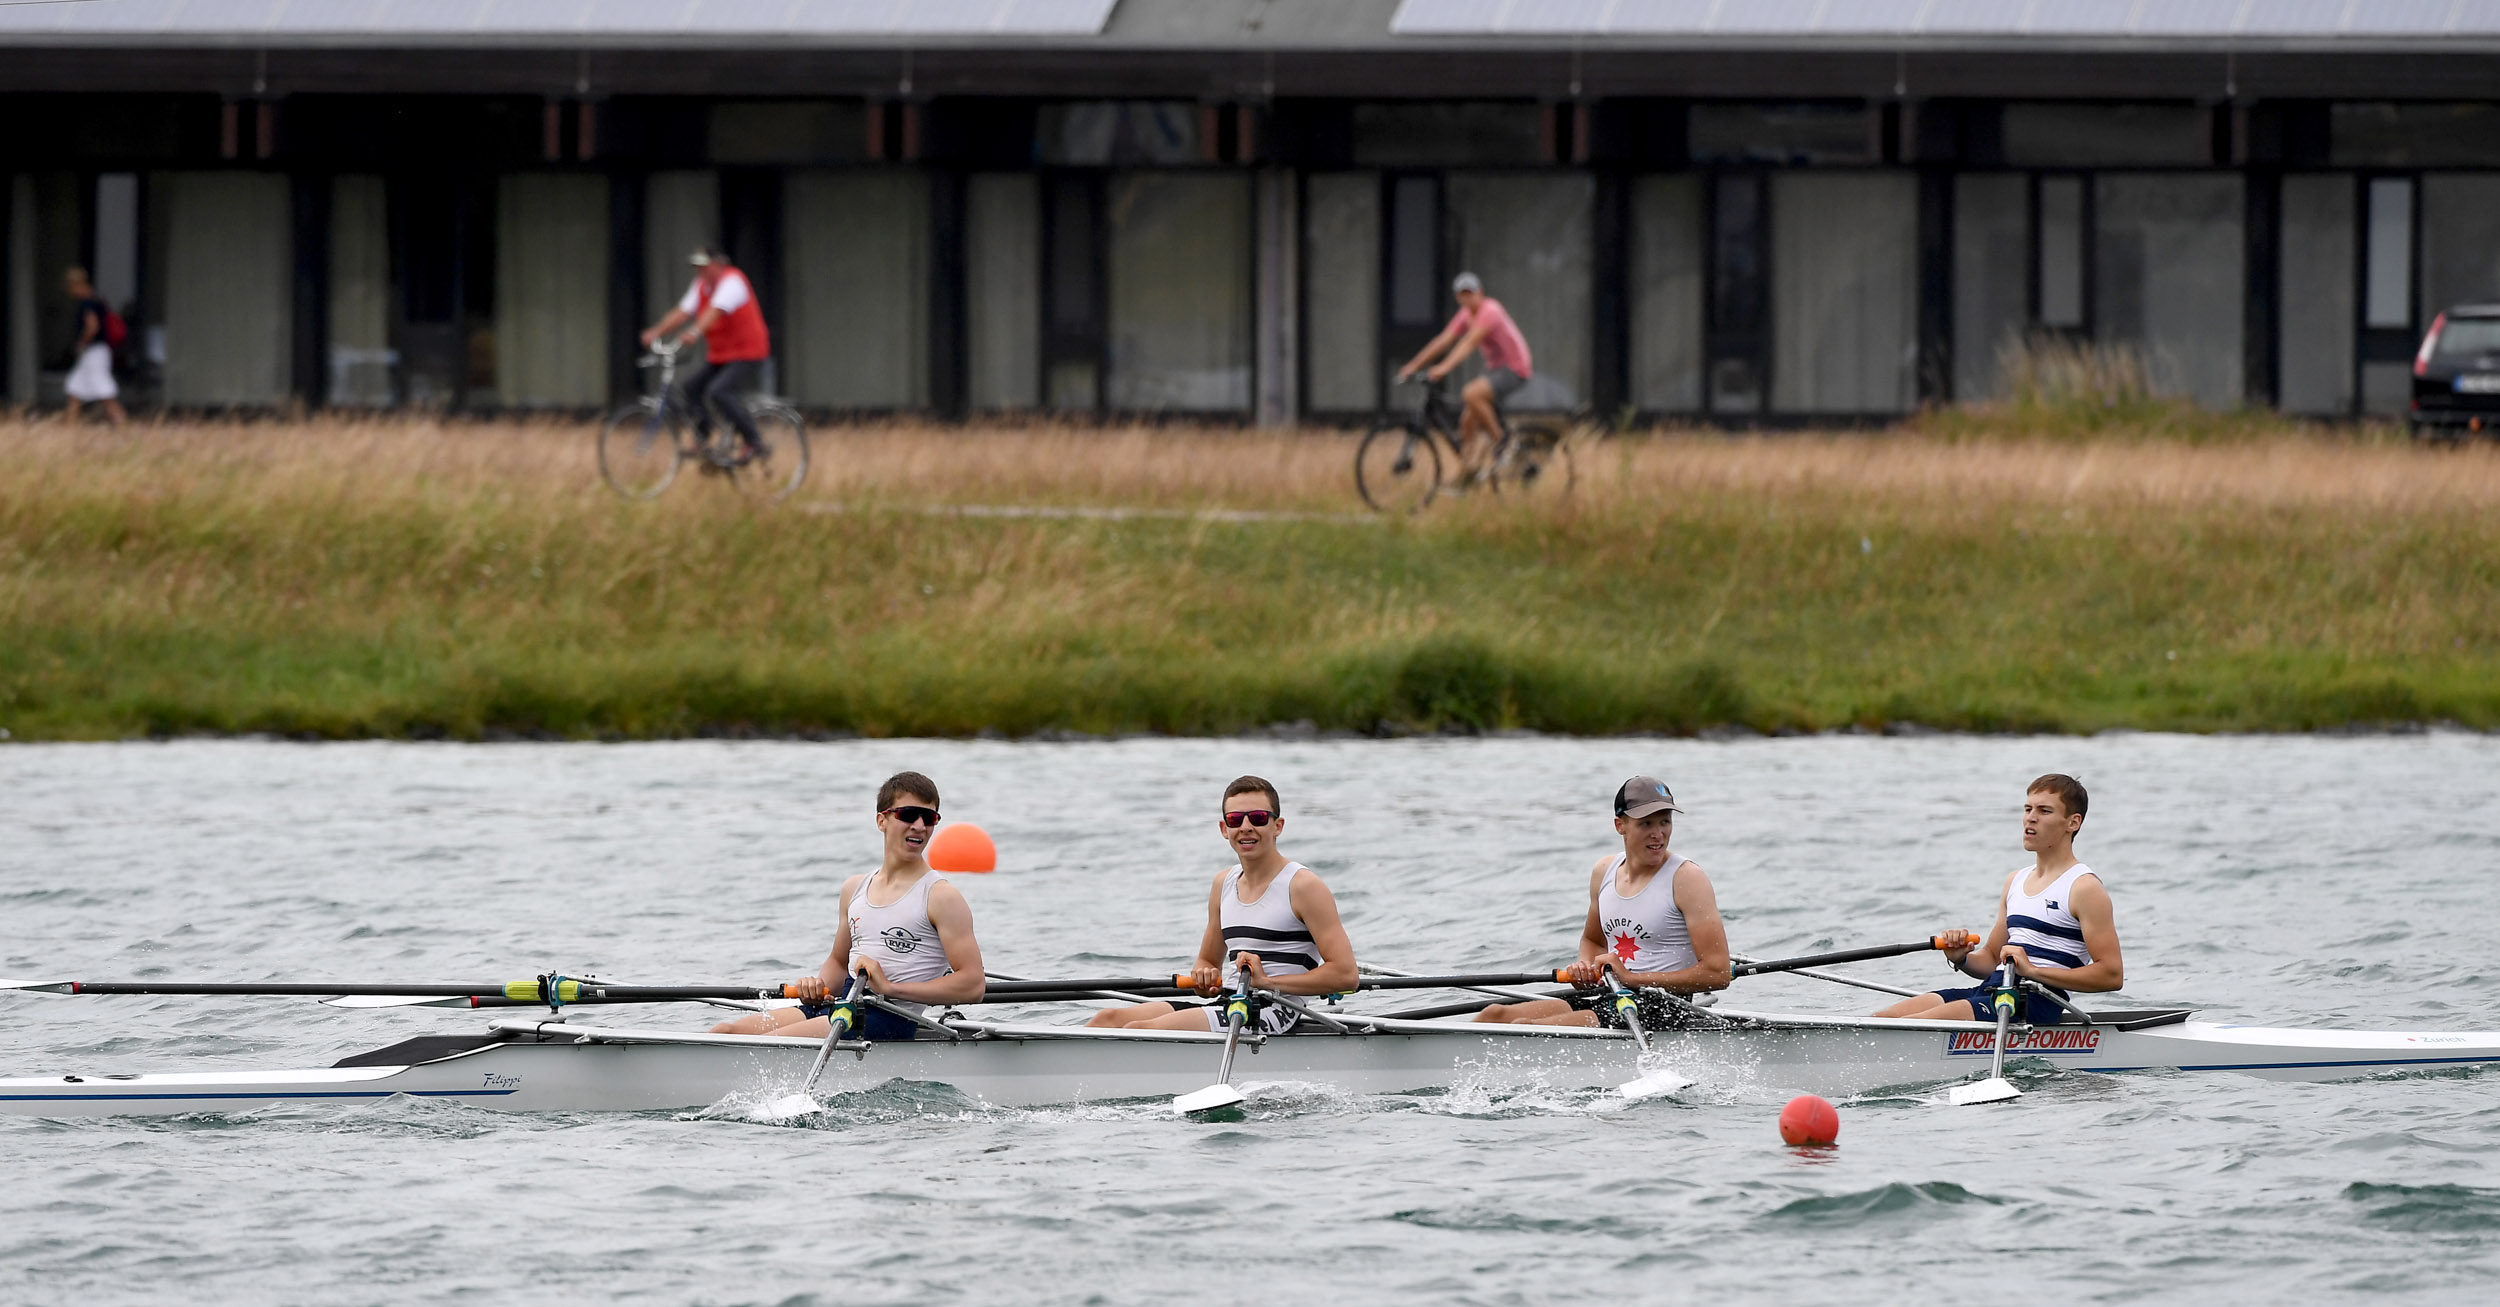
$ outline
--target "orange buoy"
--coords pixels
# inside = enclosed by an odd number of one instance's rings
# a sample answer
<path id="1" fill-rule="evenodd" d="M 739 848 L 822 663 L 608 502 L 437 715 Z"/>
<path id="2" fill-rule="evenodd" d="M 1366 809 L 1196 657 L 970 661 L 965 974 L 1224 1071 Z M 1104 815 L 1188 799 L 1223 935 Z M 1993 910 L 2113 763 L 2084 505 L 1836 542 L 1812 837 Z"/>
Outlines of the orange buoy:
<path id="1" fill-rule="evenodd" d="M 1827 1146 L 1835 1144 L 1839 1124 L 1837 1112 L 1832 1104 L 1819 1096 L 1805 1095 L 1794 1098 L 1787 1103 L 1780 1114 L 1778 1123 L 1781 1135 L 1786 1143 L 1797 1146 Z"/>
<path id="2" fill-rule="evenodd" d="M 995 846 L 982 827 L 967 823 L 956 823 L 944 827 L 935 834 L 926 849 L 926 857 L 933 870 L 952 873 L 986 873 L 995 871 L 997 863 Z"/>

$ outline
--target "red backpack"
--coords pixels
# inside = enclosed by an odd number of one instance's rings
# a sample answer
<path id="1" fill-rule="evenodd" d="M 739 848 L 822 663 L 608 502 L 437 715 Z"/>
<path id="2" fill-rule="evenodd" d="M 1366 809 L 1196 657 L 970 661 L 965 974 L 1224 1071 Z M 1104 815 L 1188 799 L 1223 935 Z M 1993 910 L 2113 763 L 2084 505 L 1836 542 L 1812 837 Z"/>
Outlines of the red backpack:
<path id="1" fill-rule="evenodd" d="M 108 305 L 103 310 L 101 331 L 103 343 L 118 353 L 128 341 L 128 330 L 126 322 L 120 314 Z"/>

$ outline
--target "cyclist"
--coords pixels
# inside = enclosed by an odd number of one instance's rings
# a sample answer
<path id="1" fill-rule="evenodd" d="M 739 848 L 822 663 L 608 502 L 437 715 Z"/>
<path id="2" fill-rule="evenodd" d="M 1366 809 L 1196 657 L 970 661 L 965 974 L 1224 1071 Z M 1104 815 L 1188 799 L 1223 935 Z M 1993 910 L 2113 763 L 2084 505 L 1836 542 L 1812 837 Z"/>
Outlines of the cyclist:
<path id="1" fill-rule="evenodd" d="M 692 416 L 699 440 L 709 442 L 713 409 L 725 417 L 743 441 L 746 459 L 767 455 L 758 428 L 736 395 L 755 388 L 770 350 L 769 333 L 751 284 L 723 252 L 711 246 L 698 246 L 688 258 L 696 273 L 681 301 L 639 337 L 646 348 L 671 335 L 678 342 L 700 335 L 706 342 L 706 365 L 680 380 L 674 400 Z"/>
<path id="2" fill-rule="evenodd" d="M 1441 381 L 1474 351 L 1482 350 L 1486 372 L 1467 383 L 1460 394 L 1464 405 L 1460 426 L 1462 468 L 1468 482 L 1481 477 L 1486 456 L 1502 430 L 1500 403 L 1527 383 L 1533 374 L 1529 346 L 1500 302 L 1484 294 L 1480 279 L 1471 272 L 1462 272 L 1453 280 L 1452 290 L 1459 307 L 1447 326 L 1398 372 L 1401 383 L 1430 363 L 1429 380 Z"/>

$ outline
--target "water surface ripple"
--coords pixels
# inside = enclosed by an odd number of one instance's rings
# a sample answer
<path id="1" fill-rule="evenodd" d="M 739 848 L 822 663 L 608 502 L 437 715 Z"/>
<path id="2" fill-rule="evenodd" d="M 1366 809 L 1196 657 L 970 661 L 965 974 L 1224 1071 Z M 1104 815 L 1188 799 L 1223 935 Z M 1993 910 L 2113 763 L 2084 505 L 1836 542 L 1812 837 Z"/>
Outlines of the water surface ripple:
<path id="1" fill-rule="evenodd" d="M 839 878 L 874 861 L 873 784 L 906 765 L 938 777 L 950 815 L 989 827 L 1006 870 L 962 881 L 994 969 L 1039 975 L 1170 968 L 1195 943 L 1209 875 L 1227 856 L 1210 817 L 1223 781 L 1256 770 L 1285 787 L 1288 850 L 1330 878 L 1364 958 L 1417 969 L 1514 968 L 1567 956 L 1613 783 L 1636 770 L 1667 776 L 1688 808 L 1676 846 L 1712 869 L 1738 950 L 1767 954 L 1913 938 L 1945 924 L 1984 927 L 1993 887 L 2021 858 L 2014 819 L 2022 781 L 2049 769 L 2082 775 L 2096 799 L 2081 849 L 2113 886 L 2134 1002 L 2192 1004 L 2234 1021 L 2467 1029 L 2500 1027 L 2499 740 L 2435 733 L 2392 738 L 1881 739 L 680 743 L 633 746 L 182 743 L 0 747 L 0 974 L 61 977 L 513 979 L 552 967 L 652 980 L 768 980 L 814 965 L 829 941 Z M 2017 1106 L 1953 1111 L 1894 1098 L 1844 1104 L 1840 1149 L 1789 1151 L 1772 1129 L 1781 1089 L 1733 1078 L 1692 1101 L 1470 1092 L 1375 1098 L 1280 1086 L 1229 1123 L 1178 1122 L 1154 1103 L 991 1111 L 941 1087 L 887 1087 L 804 1129 L 709 1114 L 507 1116 L 438 1101 L 151 1121 L 0 1119 L 0 1301 L 232 1302 L 1131 1303 L 1173 1298 L 1514 1304 L 1599 1296 L 1797 1303 L 1982 1294 L 1994 1273 L 2064 1301 L 2262 1301 L 2307 1294 L 2485 1301 L 2500 1284 L 2500 1077 L 2447 1075 L 2310 1086 L 2223 1075 L 2046 1076 Z M 0 1074 L 303 1065 L 478 1019 L 452 1011 L 338 1012 L 303 1000 L 0 997 Z M 1872 996 L 1791 978 L 1743 981 L 1744 1006 L 1856 1012 Z M 1944 979 L 1930 957 L 1861 968 L 1909 984 Z"/>

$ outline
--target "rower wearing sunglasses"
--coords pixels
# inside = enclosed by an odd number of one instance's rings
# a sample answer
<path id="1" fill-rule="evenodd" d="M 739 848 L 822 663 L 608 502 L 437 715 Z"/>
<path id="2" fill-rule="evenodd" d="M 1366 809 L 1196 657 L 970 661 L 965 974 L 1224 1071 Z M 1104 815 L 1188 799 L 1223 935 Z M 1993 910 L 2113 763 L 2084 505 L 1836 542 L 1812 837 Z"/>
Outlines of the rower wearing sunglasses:
<path id="1" fill-rule="evenodd" d="M 840 890 L 840 922 L 831 952 L 818 973 L 793 982 L 802 1006 L 763 1011 L 715 1026 L 712 1032 L 822 1038 L 827 1034 L 830 1008 L 847 990 L 851 974 L 864 974 L 864 990 L 914 1013 L 929 1004 L 977 1003 L 985 993 L 985 973 L 968 905 L 958 889 L 927 866 L 924 849 L 940 821 L 938 788 L 927 776 L 906 770 L 889 778 L 877 792 L 875 822 L 883 836 L 883 860 L 875 873 L 849 877 Z M 856 1036 L 874 1041 L 913 1039 L 920 1029 L 913 1021 L 873 1006 L 858 1005 Z"/>
<path id="2" fill-rule="evenodd" d="M 1284 822 L 1276 787 L 1258 776 L 1242 776 L 1225 789 L 1219 827 L 1239 863 L 1217 874 L 1210 891 L 1206 927 L 1192 973 L 1194 991 L 1215 1001 L 1159 1001 L 1100 1011 L 1089 1026 L 1225 1031 L 1224 1003 L 1219 999 L 1245 969 L 1254 995 L 1311 997 L 1350 991 L 1358 981 L 1356 962 L 1332 893 L 1313 871 L 1283 856 L 1276 846 Z M 1303 1010 L 1289 999 L 1254 1002 L 1258 1029 L 1273 1036 L 1293 1029 Z"/>
<path id="3" fill-rule="evenodd" d="M 1622 1027 L 1622 1019 L 1602 986 L 1607 972 L 1636 995 L 1636 1012 L 1645 1030 L 1684 1025 L 1687 1010 L 1663 997 L 1667 993 L 1686 995 L 1725 988 L 1732 979 L 1727 942 L 1711 883 L 1698 864 L 1669 850 L 1677 804 L 1666 784 L 1650 776 L 1635 776 L 1620 786 L 1614 798 L 1615 827 L 1623 839 L 1622 851 L 1599 859 L 1590 874 L 1589 905 L 1571 978 L 1582 994 L 1487 1006 L 1475 1020 L 1522 1024 Z"/>

